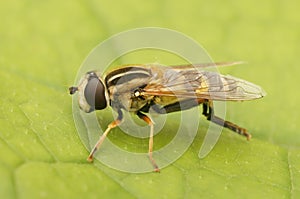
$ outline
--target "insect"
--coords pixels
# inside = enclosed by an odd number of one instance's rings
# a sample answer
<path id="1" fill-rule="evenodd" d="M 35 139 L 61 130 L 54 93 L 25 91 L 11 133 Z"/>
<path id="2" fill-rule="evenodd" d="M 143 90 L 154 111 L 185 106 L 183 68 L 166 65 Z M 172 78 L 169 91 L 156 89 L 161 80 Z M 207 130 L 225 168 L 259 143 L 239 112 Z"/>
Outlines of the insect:
<path id="1" fill-rule="evenodd" d="M 91 162 L 95 153 L 99 148 L 110 131 L 122 123 L 123 119 L 123 111 L 132 112 L 147 123 L 150 127 L 149 143 L 148 154 L 155 171 L 159 173 L 159 168 L 154 159 L 152 154 L 153 150 L 153 130 L 154 124 L 152 120 L 148 115 L 150 108 L 159 114 L 164 114 L 189 109 L 197 106 L 203 104 L 203 115 L 210 121 L 227 128 L 245 137 L 250 140 L 251 136 L 246 129 L 228 121 L 223 120 L 214 114 L 213 101 L 240 101 L 257 99 L 265 96 L 265 92 L 258 86 L 250 82 L 227 75 L 222 75 L 216 72 L 208 71 L 203 69 L 215 66 L 225 66 L 238 64 L 241 62 L 229 62 L 225 63 L 216 63 L 185 65 L 181 65 L 168 67 L 156 64 L 145 65 L 141 64 L 124 65 L 117 69 L 111 71 L 102 77 L 100 73 L 95 71 L 87 72 L 81 79 L 78 86 L 69 87 L 70 94 L 75 94 L 78 90 L 78 99 L 80 108 L 85 112 L 90 112 L 104 109 L 109 106 L 118 114 L 117 118 L 109 124 L 107 128 L 99 139 L 90 153 L 87 160 Z"/>

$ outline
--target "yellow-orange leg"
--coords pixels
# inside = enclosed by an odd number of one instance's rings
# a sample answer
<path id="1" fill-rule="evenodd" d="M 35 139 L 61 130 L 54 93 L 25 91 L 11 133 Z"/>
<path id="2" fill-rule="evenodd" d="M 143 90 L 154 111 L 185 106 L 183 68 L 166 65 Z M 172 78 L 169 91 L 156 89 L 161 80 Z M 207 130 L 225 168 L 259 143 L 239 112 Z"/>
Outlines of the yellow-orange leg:
<path id="1" fill-rule="evenodd" d="M 154 124 L 150 117 L 149 117 L 146 115 L 140 112 L 137 112 L 138 117 L 145 121 L 150 127 L 149 145 L 148 152 L 149 158 L 151 162 L 152 166 L 153 165 L 155 173 L 156 172 L 160 172 L 160 170 L 153 157 L 153 144 L 154 128 Z"/>
<path id="2" fill-rule="evenodd" d="M 100 138 L 99 139 L 92 150 L 87 159 L 87 161 L 91 162 L 93 161 L 93 157 L 95 153 L 100 147 L 104 140 L 107 136 L 111 129 L 112 129 L 118 126 L 122 121 L 121 119 L 118 119 L 109 124 L 107 128 Z"/>

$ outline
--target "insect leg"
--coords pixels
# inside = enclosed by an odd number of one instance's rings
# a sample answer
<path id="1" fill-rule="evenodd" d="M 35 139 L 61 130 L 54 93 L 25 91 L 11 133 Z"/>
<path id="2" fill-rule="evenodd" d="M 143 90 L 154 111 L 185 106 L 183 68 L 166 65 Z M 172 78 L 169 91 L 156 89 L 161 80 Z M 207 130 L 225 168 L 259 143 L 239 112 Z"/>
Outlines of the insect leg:
<path id="1" fill-rule="evenodd" d="M 207 101 L 209 102 L 203 103 L 203 115 L 207 117 L 207 120 L 209 120 L 221 126 L 223 126 L 239 134 L 244 136 L 249 140 L 251 139 L 251 135 L 247 132 L 247 130 L 235 124 L 228 121 L 226 121 L 214 115 L 213 102 L 211 101 Z"/>
<path id="2" fill-rule="evenodd" d="M 193 107 L 195 107 L 204 102 L 203 100 L 187 99 L 189 100 L 184 100 L 176 102 L 172 104 L 167 105 L 163 107 L 156 105 L 155 104 L 151 106 L 154 111 L 160 114 L 166 114 L 168 113 L 180 111 L 189 109 Z"/>
<path id="3" fill-rule="evenodd" d="M 154 124 L 150 117 L 149 117 L 146 115 L 138 111 L 137 114 L 137 116 L 146 122 L 150 127 L 150 131 L 149 144 L 149 148 L 148 152 L 149 158 L 154 168 L 155 173 L 156 172 L 160 172 L 160 170 L 155 161 L 153 158 L 152 154 L 153 152 L 153 140 L 154 128 Z"/>
<path id="4" fill-rule="evenodd" d="M 93 161 L 93 157 L 95 153 L 100 147 L 104 140 L 107 136 L 111 129 L 115 128 L 116 127 L 122 122 L 123 116 L 122 111 L 120 110 L 118 110 L 118 116 L 116 120 L 110 123 L 105 131 L 99 139 L 93 148 L 89 155 L 87 159 L 87 161 L 91 162 Z"/>

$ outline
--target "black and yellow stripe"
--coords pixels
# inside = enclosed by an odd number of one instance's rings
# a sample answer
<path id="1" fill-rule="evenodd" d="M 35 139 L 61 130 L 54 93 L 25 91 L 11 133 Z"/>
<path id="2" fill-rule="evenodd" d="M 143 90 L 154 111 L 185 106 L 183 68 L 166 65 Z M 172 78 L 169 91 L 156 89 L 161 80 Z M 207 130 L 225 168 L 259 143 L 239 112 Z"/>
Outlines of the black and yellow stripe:
<path id="1" fill-rule="evenodd" d="M 118 69 L 117 69 L 111 72 L 105 77 L 105 81 L 107 88 L 118 85 L 127 84 L 131 81 L 137 79 L 147 78 L 151 77 L 151 73 L 149 69 L 137 66 L 127 66 L 129 67 L 125 67 Z"/>

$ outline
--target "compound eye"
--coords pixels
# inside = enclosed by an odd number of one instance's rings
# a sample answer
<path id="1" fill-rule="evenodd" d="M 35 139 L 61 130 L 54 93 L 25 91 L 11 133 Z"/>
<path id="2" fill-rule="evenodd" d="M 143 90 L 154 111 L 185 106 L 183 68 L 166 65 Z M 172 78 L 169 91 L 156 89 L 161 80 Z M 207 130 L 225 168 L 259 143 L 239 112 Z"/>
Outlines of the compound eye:
<path id="1" fill-rule="evenodd" d="M 93 109 L 100 110 L 106 108 L 107 104 L 105 96 L 105 88 L 102 82 L 96 77 L 91 77 L 93 78 L 89 79 L 84 91 L 84 95 L 87 102 L 91 107 Z"/>

